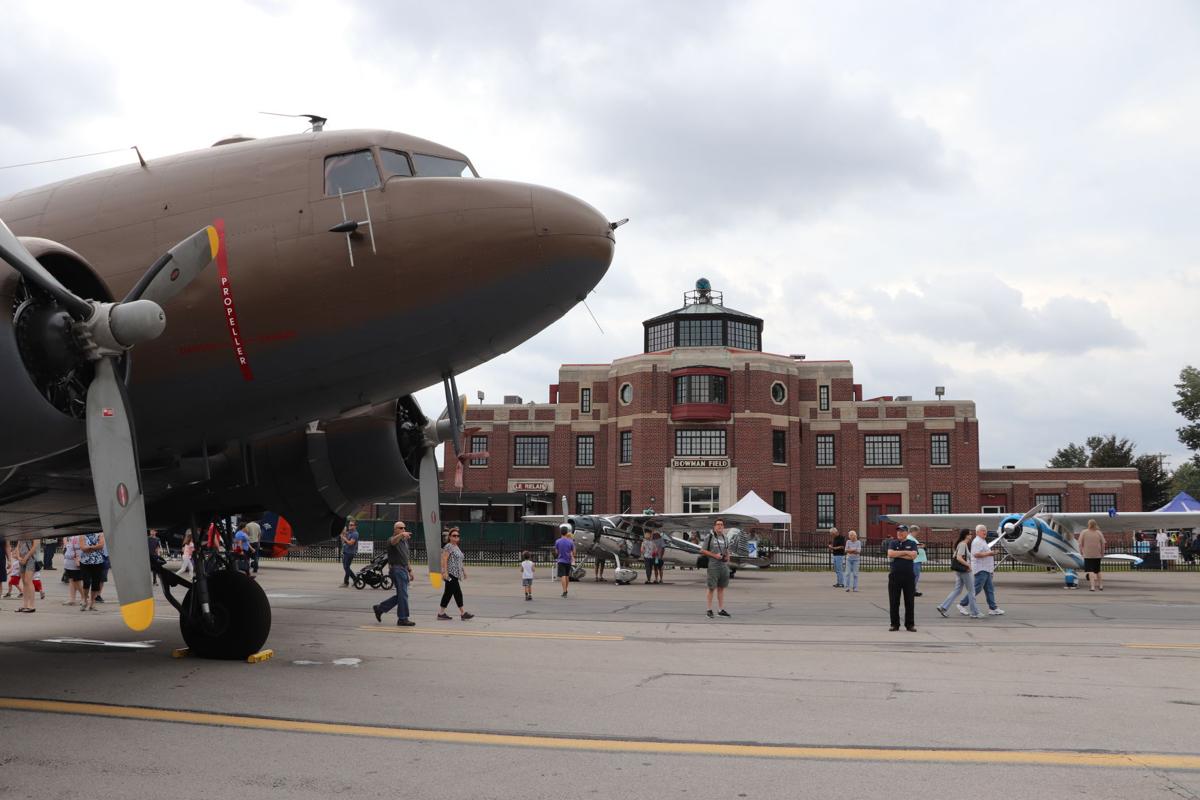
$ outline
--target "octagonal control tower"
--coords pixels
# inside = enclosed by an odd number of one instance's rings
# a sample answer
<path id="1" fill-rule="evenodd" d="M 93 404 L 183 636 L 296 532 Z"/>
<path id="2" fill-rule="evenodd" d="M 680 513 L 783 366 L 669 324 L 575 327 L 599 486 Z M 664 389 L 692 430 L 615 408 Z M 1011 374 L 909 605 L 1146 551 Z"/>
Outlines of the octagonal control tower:
<path id="1" fill-rule="evenodd" d="M 685 292 L 683 307 L 644 322 L 644 353 L 651 353 L 681 347 L 732 347 L 747 350 L 761 351 L 763 319 L 723 306 L 723 292 L 714 291 L 706 278 L 699 278 L 693 291 Z"/>

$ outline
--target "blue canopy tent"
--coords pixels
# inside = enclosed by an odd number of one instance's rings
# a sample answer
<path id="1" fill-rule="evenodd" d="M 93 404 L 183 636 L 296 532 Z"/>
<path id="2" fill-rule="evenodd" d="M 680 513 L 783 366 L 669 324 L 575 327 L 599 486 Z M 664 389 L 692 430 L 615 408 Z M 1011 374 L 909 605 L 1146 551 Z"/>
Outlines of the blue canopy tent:
<path id="1" fill-rule="evenodd" d="M 1167 504 L 1156 510 L 1160 512 L 1187 512 L 1200 511 L 1200 502 L 1185 492 L 1180 492 Z"/>

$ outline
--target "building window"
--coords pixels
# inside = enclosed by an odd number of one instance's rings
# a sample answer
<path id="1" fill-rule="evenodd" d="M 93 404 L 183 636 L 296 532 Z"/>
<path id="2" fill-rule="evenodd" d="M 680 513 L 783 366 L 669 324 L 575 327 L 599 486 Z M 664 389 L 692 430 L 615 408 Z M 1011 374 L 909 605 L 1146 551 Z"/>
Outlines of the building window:
<path id="1" fill-rule="evenodd" d="M 584 388 L 580 390 L 580 411 L 584 414 L 591 413 L 592 409 L 592 390 L 589 388 Z"/>
<path id="2" fill-rule="evenodd" d="M 628 405 L 632 402 L 633 394 L 632 384 L 626 383 L 619 388 L 618 397 L 621 404 Z"/>
<path id="3" fill-rule="evenodd" d="M 786 492 L 782 491 L 773 491 L 772 496 L 772 506 L 777 510 L 781 512 L 786 512 Z"/>
<path id="4" fill-rule="evenodd" d="M 1104 493 L 1100 494 L 1090 494 L 1089 499 L 1089 512 L 1094 513 L 1106 513 L 1111 509 L 1116 508 L 1116 495 L 1111 493 Z"/>
<path id="5" fill-rule="evenodd" d="M 772 430 L 772 455 L 773 463 L 778 464 L 787 464 L 787 432 L 784 430 Z"/>
<path id="6" fill-rule="evenodd" d="M 576 437 L 576 462 L 577 466 L 594 466 L 594 435 L 580 435 Z"/>
<path id="7" fill-rule="evenodd" d="M 777 404 L 782 404 L 786 401 L 787 393 L 785 385 L 780 382 L 774 382 L 771 387 L 770 391 L 773 402 Z"/>
<path id="8" fill-rule="evenodd" d="M 1062 513 L 1061 494 L 1035 494 L 1035 503 L 1044 506 L 1043 511 L 1047 513 Z M 1107 511 L 1107 507 L 1103 510 Z"/>
<path id="9" fill-rule="evenodd" d="M 679 345 L 685 347 L 719 346 L 724 344 L 723 337 L 723 320 L 679 320 Z"/>
<path id="10" fill-rule="evenodd" d="M 670 321 L 652 326 L 647 330 L 647 352 L 655 352 L 670 349 L 674 347 L 674 322 Z"/>
<path id="11" fill-rule="evenodd" d="M 827 529 L 835 526 L 835 495 L 832 493 L 817 493 L 817 527 L 820 529 Z"/>
<path id="12" fill-rule="evenodd" d="M 830 411 L 830 387 L 827 385 L 821 385 L 819 388 L 819 411 Z"/>
<path id="13" fill-rule="evenodd" d="M 514 436 L 514 466 L 549 466 L 549 436 Z"/>
<path id="14" fill-rule="evenodd" d="M 865 447 L 865 457 L 864 462 L 866 466 L 898 466 L 902 465 L 901 454 L 901 437 L 897 434 L 888 434 L 884 435 L 865 435 L 864 439 Z"/>
<path id="15" fill-rule="evenodd" d="M 621 431 L 619 437 L 619 463 L 624 464 L 628 464 L 632 463 L 632 431 Z"/>
<path id="16" fill-rule="evenodd" d="M 713 375 L 682 375 L 674 379 L 676 404 L 691 403 L 727 403 L 727 381 L 725 376 Z"/>
<path id="17" fill-rule="evenodd" d="M 487 451 L 488 447 L 488 437 L 485 435 L 473 435 L 470 440 L 469 451 L 473 453 L 482 453 Z M 488 461 L 484 458 L 472 458 L 469 463 L 470 466 L 486 466 Z"/>
<path id="18" fill-rule="evenodd" d="M 632 501 L 632 494 L 630 490 L 619 490 L 619 513 L 626 514 L 631 513 Z"/>
<path id="19" fill-rule="evenodd" d="M 937 514 L 949 514 L 951 510 L 950 503 L 951 494 L 948 492 L 932 492 L 932 513 Z"/>
<path id="20" fill-rule="evenodd" d="M 712 486 L 696 487 L 685 487 L 683 489 L 682 503 L 683 513 L 697 514 L 702 513 L 717 513 L 720 509 L 719 487 Z"/>
<path id="21" fill-rule="evenodd" d="M 818 434 L 816 437 L 816 466 L 835 466 L 834 434 Z"/>
<path id="22" fill-rule="evenodd" d="M 931 434 L 930 445 L 930 461 L 931 465 L 950 465 L 949 439 L 949 434 L 941 433 Z"/>
<path id="23" fill-rule="evenodd" d="M 750 323 L 734 321 L 729 321 L 727 324 L 728 346 L 748 350 L 760 351 L 758 327 Z"/>
<path id="24" fill-rule="evenodd" d="M 576 513 L 581 515 L 594 513 L 594 496 L 592 492 L 577 492 L 575 496 Z"/>
<path id="25" fill-rule="evenodd" d="M 726 430 L 677 430 L 675 434 L 675 456 L 726 456 Z"/>

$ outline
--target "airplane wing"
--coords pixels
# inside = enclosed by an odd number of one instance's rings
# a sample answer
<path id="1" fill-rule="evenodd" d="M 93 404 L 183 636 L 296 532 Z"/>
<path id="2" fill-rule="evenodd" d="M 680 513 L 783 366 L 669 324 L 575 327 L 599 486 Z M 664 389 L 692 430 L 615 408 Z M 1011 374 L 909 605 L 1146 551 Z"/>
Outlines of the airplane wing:
<path id="1" fill-rule="evenodd" d="M 717 519 L 723 520 L 727 528 L 761 524 L 758 519 L 749 515 L 709 513 L 710 514 L 655 514 L 651 515 L 635 514 L 614 515 L 609 518 L 621 528 L 640 528 L 645 530 L 676 531 L 710 530 Z"/>
<path id="2" fill-rule="evenodd" d="M 1077 533 L 1086 528 L 1088 521 L 1095 520 L 1102 531 L 1108 533 L 1115 533 L 1139 530 L 1200 528 L 1200 512 L 1119 512 L 1114 515 L 1106 513 L 1083 513 L 1074 512 L 1041 515 L 1046 522 Z"/>
<path id="3" fill-rule="evenodd" d="M 990 514 L 977 513 L 973 514 L 888 514 L 879 518 L 897 524 L 910 525 L 914 524 L 934 529 L 960 529 L 964 528 L 973 529 L 976 525 L 983 524 L 991 531 L 995 531 L 1001 523 L 1010 514 Z"/>
<path id="4" fill-rule="evenodd" d="M 558 525 L 564 521 L 564 517 L 560 514 L 552 515 L 525 515 L 521 517 L 523 521 L 535 524 L 554 525 Z"/>

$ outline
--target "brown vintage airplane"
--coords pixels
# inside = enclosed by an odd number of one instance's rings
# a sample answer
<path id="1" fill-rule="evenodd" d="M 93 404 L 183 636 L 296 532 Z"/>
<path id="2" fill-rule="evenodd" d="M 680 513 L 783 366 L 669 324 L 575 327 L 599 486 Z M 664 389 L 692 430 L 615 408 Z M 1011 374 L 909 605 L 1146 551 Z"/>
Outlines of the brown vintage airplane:
<path id="1" fill-rule="evenodd" d="M 565 314 L 598 283 L 612 261 L 616 228 L 591 206 L 560 191 L 528 184 L 480 178 L 466 155 L 441 145 L 392 131 L 322 131 L 262 140 L 230 139 L 209 148 L 71 179 L 0 199 L 0 350 L 0 407 L 5 415 L 0 446 L 0 539 L 47 537 L 104 529 L 124 619 L 133 629 L 144 629 L 154 617 L 145 528 L 270 507 L 290 519 L 299 542 L 326 539 L 357 506 L 419 492 L 432 558 L 439 552 L 435 448 L 447 440 L 460 449 L 464 415 L 452 377 L 520 344 Z M 187 581 L 165 578 L 164 595 L 180 612 L 183 637 L 197 654 L 237 658 L 260 649 L 270 629 L 270 608 L 259 586 L 228 567 Z M 437 421 L 425 417 L 411 394 L 440 380 L 446 387 L 447 409 Z M 189 589 L 181 603 L 169 593 L 171 583 Z"/>

